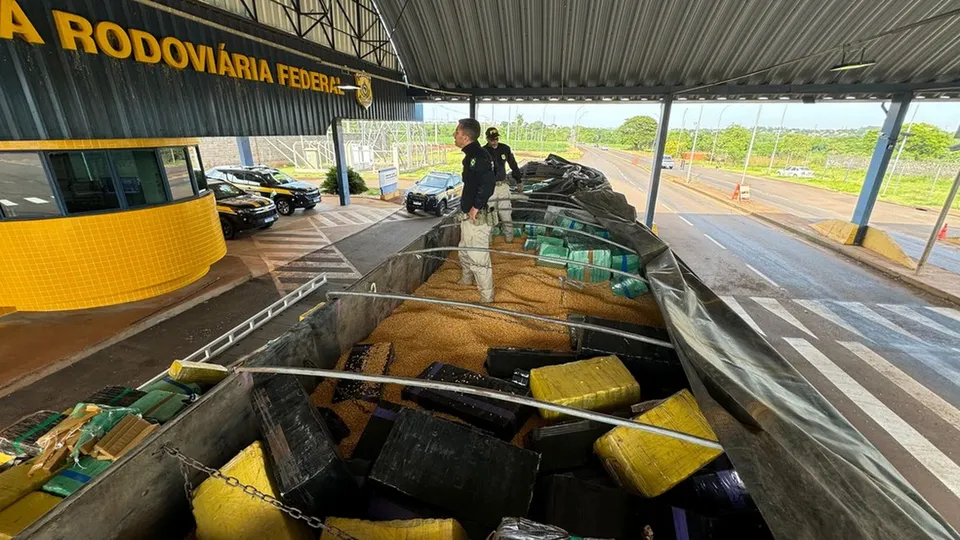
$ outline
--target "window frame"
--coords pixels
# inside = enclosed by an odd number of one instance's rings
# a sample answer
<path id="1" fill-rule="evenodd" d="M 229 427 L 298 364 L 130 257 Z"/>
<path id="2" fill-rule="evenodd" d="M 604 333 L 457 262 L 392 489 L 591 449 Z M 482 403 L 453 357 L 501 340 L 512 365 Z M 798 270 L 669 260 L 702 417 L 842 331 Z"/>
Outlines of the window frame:
<path id="1" fill-rule="evenodd" d="M 155 153 L 161 172 L 165 188 L 167 192 L 167 196 L 170 202 L 175 202 L 188 200 L 201 195 L 194 177 L 189 149 L 197 145 L 189 146 L 168 146 L 155 148 Z M 187 170 L 187 174 L 192 191 L 192 196 L 179 199 L 174 198 L 165 166 L 162 159 L 161 150 L 177 150 L 183 152 L 185 159 Z M 204 175 L 207 173 L 201 171 Z"/>
<path id="2" fill-rule="evenodd" d="M 58 215 L 52 216 L 29 216 L 23 217 L 7 216 L 3 206 L 4 205 L 0 205 L 0 221 L 20 221 L 58 218 L 67 216 L 65 205 L 63 199 L 56 182 L 51 181 L 52 177 L 52 169 L 47 157 L 46 152 L 38 150 L 32 151 L 0 151 L 0 156 L 7 154 L 19 154 L 30 153 L 38 155 L 43 170 L 46 177 L 47 184 L 55 201 L 54 201 L 58 210 Z"/>

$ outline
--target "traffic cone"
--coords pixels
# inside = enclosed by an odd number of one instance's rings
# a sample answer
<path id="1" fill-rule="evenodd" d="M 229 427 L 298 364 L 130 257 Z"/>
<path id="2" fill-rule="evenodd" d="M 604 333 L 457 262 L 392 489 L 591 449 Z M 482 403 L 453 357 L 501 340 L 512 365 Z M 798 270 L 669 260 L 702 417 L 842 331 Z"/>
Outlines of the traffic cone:
<path id="1" fill-rule="evenodd" d="M 637 166 L 638 164 L 639 166 L 639 159 L 638 157 L 634 157 L 632 161 L 633 165 Z"/>
<path id="2" fill-rule="evenodd" d="M 948 224 L 945 223 L 942 228 L 939 232 L 937 236 L 937 240 L 945 240 L 947 235 Z"/>

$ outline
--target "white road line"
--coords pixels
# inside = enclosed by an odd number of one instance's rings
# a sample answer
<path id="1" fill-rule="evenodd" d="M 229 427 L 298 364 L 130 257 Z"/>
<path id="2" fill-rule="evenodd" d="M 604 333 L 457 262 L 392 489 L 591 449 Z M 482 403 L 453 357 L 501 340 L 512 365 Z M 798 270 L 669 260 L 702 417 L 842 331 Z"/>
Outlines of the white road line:
<path id="1" fill-rule="evenodd" d="M 731 296 L 720 296 L 721 299 L 754 330 L 761 335 L 765 337 L 766 335 L 763 331 L 743 308 L 735 298 Z"/>
<path id="2" fill-rule="evenodd" d="M 864 339 L 870 339 L 863 335 L 863 334 L 832 311 L 822 302 L 817 300 L 806 300 L 794 299 L 794 302 L 838 326 Z"/>
<path id="3" fill-rule="evenodd" d="M 804 339 L 784 338 L 790 345 L 833 384 L 840 391 L 890 435 L 919 462 L 944 484 L 955 495 L 960 496 L 960 467 L 908 423 L 890 409 L 832 361 Z"/>
<path id="4" fill-rule="evenodd" d="M 909 352 L 908 354 L 929 367 L 934 372 L 940 376 L 948 380 L 956 386 L 960 388 L 960 371 L 953 365 L 950 359 L 945 358 L 943 354 L 938 354 L 922 352 Z"/>
<path id="5" fill-rule="evenodd" d="M 694 226 L 693 224 L 682 216 L 678 214 L 677 213 L 677 217 L 684 222 L 690 226 Z"/>
<path id="6" fill-rule="evenodd" d="M 24 200 L 28 201 L 35 204 L 49 204 L 49 201 L 36 197 L 25 197 Z"/>
<path id="7" fill-rule="evenodd" d="M 754 272 L 773 286 L 777 288 L 781 288 L 778 284 L 770 278 L 752 266 L 746 263 L 747 268 Z"/>
<path id="8" fill-rule="evenodd" d="M 878 372 L 894 383 L 926 407 L 956 428 L 960 431 L 960 411 L 955 407 L 882 357 L 864 345 L 858 342 L 839 341 L 838 343 L 853 353 Z"/>
<path id="9" fill-rule="evenodd" d="M 939 314 L 960 322 L 960 312 L 952 308 L 940 307 L 926 306 L 926 308 L 935 312 Z"/>
<path id="10" fill-rule="evenodd" d="M 727 248 L 721 244 L 716 240 L 704 232 L 703 235 L 704 236 L 709 240 L 721 248 L 721 249 L 726 250 Z"/>
<path id="11" fill-rule="evenodd" d="M 960 334 L 915 311 L 908 306 L 895 304 L 878 304 L 879 306 L 891 311 L 905 318 L 909 319 L 922 325 L 927 326 L 952 337 L 960 339 Z"/>
<path id="12" fill-rule="evenodd" d="M 317 215 L 310 218 L 319 222 L 321 226 L 332 227 L 338 225 L 322 215 Z"/>
<path id="13" fill-rule="evenodd" d="M 751 297 L 754 301 L 778 317 L 807 334 L 813 338 L 818 340 L 817 336 L 808 329 L 774 298 L 764 297 Z"/>
<path id="14" fill-rule="evenodd" d="M 903 329 L 898 325 L 890 321 L 866 306 L 859 302 L 839 302 L 835 302 L 844 307 L 852 312 L 888 329 L 918 341 L 923 342 L 920 339 Z"/>
<path id="15" fill-rule="evenodd" d="M 344 216 L 342 212 L 331 212 L 326 214 L 326 215 L 330 220 L 335 222 L 339 222 L 346 225 L 355 225 L 356 223 L 348 217 Z"/>
<path id="16" fill-rule="evenodd" d="M 358 220 L 361 224 L 365 224 L 370 223 L 377 220 L 369 217 L 359 212 L 353 211 L 346 211 L 341 214 L 345 214 L 352 219 Z"/>
<path id="17" fill-rule="evenodd" d="M 5 199 L 0 199 L 0 204 L 7 207 L 18 206 L 18 203 Z"/>

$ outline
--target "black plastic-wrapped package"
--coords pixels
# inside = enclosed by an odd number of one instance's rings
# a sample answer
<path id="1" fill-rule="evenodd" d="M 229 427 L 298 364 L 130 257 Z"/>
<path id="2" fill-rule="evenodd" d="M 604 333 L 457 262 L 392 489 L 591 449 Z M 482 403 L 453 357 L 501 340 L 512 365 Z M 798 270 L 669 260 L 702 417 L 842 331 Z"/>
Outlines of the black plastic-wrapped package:
<path id="1" fill-rule="evenodd" d="M 675 506 L 707 516 L 719 516 L 734 513 L 758 511 L 753 501 L 738 473 L 734 470 L 719 470 L 715 471 L 701 471 L 678 484 L 660 497 Z"/>
<path id="2" fill-rule="evenodd" d="M 82 403 L 91 403 L 99 405 L 118 407 L 128 407 L 146 395 L 146 392 L 122 386 L 107 386 L 97 391 L 80 402 Z"/>
<path id="3" fill-rule="evenodd" d="M 350 435 L 350 429 L 341 418 L 334 410 L 327 407 L 317 407 L 318 411 L 332 438 L 335 444 L 339 444 L 344 439 Z"/>
<path id="4" fill-rule="evenodd" d="M 21 418 L 16 422 L 0 431 L 0 452 L 7 455 L 17 457 L 33 457 L 39 455 L 43 449 L 37 444 L 37 440 L 53 428 L 63 420 L 67 418 L 64 414 L 54 411 L 41 410 Z"/>
<path id="5" fill-rule="evenodd" d="M 378 343 L 357 345 L 352 348 L 344 367 L 345 371 L 375 375 L 381 375 L 386 373 L 394 358 L 394 346 L 390 343 Z M 342 401 L 358 399 L 374 401 L 379 399 L 383 391 L 383 384 L 338 379 L 332 400 L 335 404 Z"/>
<path id="6" fill-rule="evenodd" d="M 479 428 L 487 430 L 504 439 L 510 439 L 516 434 L 525 419 L 532 413 L 532 409 L 516 404 L 461 393 L 423 388 L 405 387 L 402 393 L 402 397 L 416 402 L 425 408 L 453 414 Z M 490 377 L 453 365 L 435 362 L 417 377 L 421 379 L 465 384 L 520 395 L 530 395 L 530 390 L 512 382 Z"/>
<path id="7" fill-rule="evenodd" d="M 521 348 L 489 348 L 484 366 L 488 374 L 494 377 L 510 379 L 517 368 L 528 371 L 535 368 L 572 362 L 578 359 L 576 352 Z"/>
<path id="8" fill-rule="evenodd" d="M 388 436 L 394 425 L 397 415 L 404 407 L 394 403 L 385 401 L 380 401 L 368 421 L 351 455 L 353 459 L 367 460 L 372 462 L 376 460 Z"/>
<path id="9" fill-rule="evenodd" d="M 282 499 L 309 514 L 320 517 L 333 514 L 350 503 L 358 489 L 355 479 L 337 453 L 337 448 L 323 420 L 296 377 L 279 375 L 259 380 L 251 392 L 251 400 L 260 425 L 261 433 L 269 448 L 274 476 Z"/>
<path id="10" fill-rule="evenodd" d="M 539 455 L 456 423 L 438 418 L 421 411 L 406 409 L 400 413 L 384 447 L 369 476 L 371 482 L 435 507 L 458 519 L 468 531 L 483 531 L 479 537 L 484 537 L 497 526 L 503 516 L 525 516 L 532 498 L 539 462 Z"/>
<path id="11" fill-rule="evenodd" d="M 516 369 L 513 374 L 511 378 L 511 382 L 515 384 L 524 388 L 529 388 L 530 384 L 530 372 L 525 370 L 520 369 Z"/>
<path id="12" fill-rule="evenodd" d="M 594 460 L 593 445 L 596 440 L 610 430 L 613 426 L 589 420 L 582 420 L 562 423 L 533 429 L 528 436 L 528 447 L 541 455 L 540 472 L 550 472 L 582 467 Z"/>
<path id="13" fill-rule="evenodd" d="M 538 482 L 530 512 L 530 517 L 537 521 L 561 527 L 573 535 L 603 538 L 613 538 L 620 539 L 634 536 L 628 534 L 629 527 L 632 522 L 631 513 L 634 500 L 628 493 L 609 482 L 605 478 L 595 481 L 583 479 L 570 474 L 542 476 Z"/>
<path id="14" fill-rule="evenodd" d="M 730 539 L 743 540 L 774 540 L 774 537 L 759 512 L 731 516 L 715 517 L 705 516 L 678 508 L 673 508 L 675 530 L 677 539 L 690 540 L 726 540 Z"/>

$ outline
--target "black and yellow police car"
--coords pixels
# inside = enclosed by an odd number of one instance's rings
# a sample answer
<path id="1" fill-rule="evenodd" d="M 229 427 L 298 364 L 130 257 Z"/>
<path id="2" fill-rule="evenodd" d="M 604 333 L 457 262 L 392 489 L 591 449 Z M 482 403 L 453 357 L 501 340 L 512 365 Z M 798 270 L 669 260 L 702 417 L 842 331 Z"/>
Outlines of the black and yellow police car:
<path id="1" fill-rule="evenodd" d="M 463 190 L 463 183 L 460 175 L 455 173 L 430 172 L 406 192 L 405 203 L 408 212 L 413 214 L 417 210 L 432 212 L 439 216 L 443 215 L 448 208 L 453 208 L 459 203 Z"/>
<path id="2" fill-rule="evenodd" d="M 315 186 L 295 179 L 289 175 L 277 169 L 261 166 L 232 166 L 228 167 L 216 167 L 206 172 L 206 177 L 228 182 L 249 193 L 269 198 L 273 200 L 280 214 L 286 216 L 292 215 L 296 208 L 311 209 L 321 202 L 320 190 Z"/>
<path id="3" fill-rule="evenodd" d="M 268 198 L 250 194 L 227 182 L 212 179 L 208 179 L 208 187 L 214 194 L 224 238 L 231 241 L 239 231 L 257 228 L 266 229 L 272 226 L 278 218 L 276 205 Z"/>

